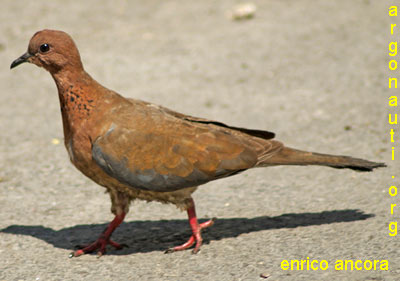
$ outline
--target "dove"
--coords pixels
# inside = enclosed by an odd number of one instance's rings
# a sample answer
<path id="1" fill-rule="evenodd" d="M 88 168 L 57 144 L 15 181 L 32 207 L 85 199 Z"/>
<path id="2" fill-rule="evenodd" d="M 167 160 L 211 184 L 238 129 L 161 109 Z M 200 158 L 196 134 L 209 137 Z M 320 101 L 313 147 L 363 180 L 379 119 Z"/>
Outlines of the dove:
<path id="1" fill-rule="evenodd" d="M 293 149 L 274 139 L 275 134 L 267 131 L 230 126 L 221 122 L 191 116 L 179 113 L 164 107 L 140 100 L 126 98 L 115 92 L 104 87 L 95 80 L 84 70 L 78 49 L 73 40 L 66 32 L 54 30 L 43 30 L 35 33 L 30 40 L 27 52 L 12 62 L 11 69 L 25 62 L 34 64 L 47 70 L 53 78 L 57 86 L 63 123 L 64 143 L 72 164 L 87 177 L 106 189 L 111 198 L 111 210 L 115 217 L 95 241 L 76 250 L 69 257 L 75 257 L 85 254 L 95 252 L 100 256 L 104 254 L 108 245 L 120 250 L 124 245 L 111 240 L 112 233 L 123 221 L 129 210 L 130 203 L 137 199 L 142 200 L 173 204 L 187 213 L 192 233 L 188 241 L 178 246 L 167 249 L 168 253 L 194 247 L 192 252 L 197 254 L 202 244 L 202 229 L 213 226 L 215 218 L 199 224 L 192 195 L 199 186 L 211 181 L 235 175 L 252 168 L 282 165 L 317 165 L 335 168 L 346 168 L 358 171 L 371 171 L 386 164 L 351 157 L 316 153 Z"/>

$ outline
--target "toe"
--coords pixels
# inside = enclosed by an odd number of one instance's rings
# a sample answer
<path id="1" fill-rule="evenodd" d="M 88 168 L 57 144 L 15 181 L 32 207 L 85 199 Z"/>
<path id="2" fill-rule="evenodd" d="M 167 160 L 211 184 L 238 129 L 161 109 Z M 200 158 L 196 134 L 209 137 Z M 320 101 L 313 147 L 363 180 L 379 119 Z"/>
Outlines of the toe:
<path id="1" fill-rule="evenodd" d="M 169 248 L 163 252 L 165 253 L 163 254 L 169 254 L 175 252 L 174 248 Z"/>

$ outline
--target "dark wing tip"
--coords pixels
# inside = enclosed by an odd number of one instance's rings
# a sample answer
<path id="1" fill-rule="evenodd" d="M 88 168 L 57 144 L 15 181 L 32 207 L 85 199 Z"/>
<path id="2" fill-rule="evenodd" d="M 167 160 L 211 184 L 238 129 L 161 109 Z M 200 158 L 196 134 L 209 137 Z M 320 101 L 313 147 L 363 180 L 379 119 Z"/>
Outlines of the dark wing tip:
<path id="1" fill-rule="evenodd" d="M 388 166 L 384 163 L 380 162 L 374 162 L 365 160 L 361 160 L 364 162 L 361 164 L 353 164 L 345 165 L 341 167 L 339 166 L 334 167 L 337 168 L 348 168 L 356 171 L 363 172 L 370 172 L 377 168 L 387 167 Z"/>

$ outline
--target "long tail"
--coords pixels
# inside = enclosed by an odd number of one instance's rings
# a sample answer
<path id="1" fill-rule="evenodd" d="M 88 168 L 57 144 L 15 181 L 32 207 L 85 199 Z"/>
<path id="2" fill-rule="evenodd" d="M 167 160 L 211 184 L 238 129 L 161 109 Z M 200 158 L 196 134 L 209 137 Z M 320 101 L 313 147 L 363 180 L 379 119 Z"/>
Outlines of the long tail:
<path id="1" fill-rule="evenodd" d="M 260 167 L 264 166 L 285 165 L 315 165 L 328 166 L 334 168 L 347 168 L 352 169 L 358 171 L 371 171 L 375 168 L 382 167 L 386 167 L 385 163 L 374 162 L 362 159 L 345 156 L 341 156 L 317 153 L 298 150 L 287 147 L 283 147 L 278 153 L 267 159 L 261 161 L 256 165 Z"/>

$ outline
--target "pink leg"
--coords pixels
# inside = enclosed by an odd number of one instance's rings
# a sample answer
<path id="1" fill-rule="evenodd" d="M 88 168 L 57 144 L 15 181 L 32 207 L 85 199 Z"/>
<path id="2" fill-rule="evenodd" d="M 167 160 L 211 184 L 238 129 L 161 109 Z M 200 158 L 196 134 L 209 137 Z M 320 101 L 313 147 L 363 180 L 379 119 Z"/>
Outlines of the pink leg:
<path id="1" fill-rule="evenodd" d="M 170 253 L 172 252 L 184 250 L 190 248 L 196 242 L 195 248 L 192 251 L 193 254 L 195 254 L 199 251 L 202 244 L 201 230 L 204 228 L 210 227 L 214 224 L 215 218 L 212 219 L 203 223 L 199 224 L 196 216 L 195 207 L 194 201 L 192 199 L 192 207 L 191 207 L 187 210 L 189 221 L 192 231 L 192 235 L 187 242 L 179 246 L 174 247 L 169 249 L 164 252 L 166 253 Z"/>
<path id="2" fill-rule="evenodd" d="M 126 245 L 122 245 L 115 242 L 110 239 L 111 236 L 114 230 L 121 224 L 124 219 L 125 215 L 125 213 L 121 213 L 123 214 L 116 215 L 115 217 L 96 241 L 86 246 L 81 247 L 81 249 L 71 253 L 69 256 L 70 258 L 75 257 L 77 257 L 84 254 L 93 252 L 98 249 L 97 255 L 99 256 L 103 255 L 106 251 L 106 247 L 108 243 L 109 244 L 115 248 L 117 249 L 121 249 Z"/>

